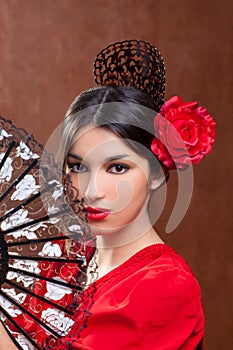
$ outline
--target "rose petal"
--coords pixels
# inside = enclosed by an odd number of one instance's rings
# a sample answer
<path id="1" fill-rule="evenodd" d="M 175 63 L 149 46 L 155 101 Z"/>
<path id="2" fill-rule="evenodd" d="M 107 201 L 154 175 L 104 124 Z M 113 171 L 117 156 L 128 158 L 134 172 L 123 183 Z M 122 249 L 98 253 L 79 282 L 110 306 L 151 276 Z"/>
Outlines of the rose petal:
<path id="1" fill-rule="evenodd" d="M 152 143 L 151 148 L 153 153 L 156 154 L 159 160 L 170 169 L 174 169 L 176 164 L 177 168 L 182 169 L 186 168 L 188 164 L 192 163 L 195 164 L 199 163 L 203 156 L 209 153 L 215 140 L 215 130 L 216 124 L 204 106 L 198 106 L 198 102 L 185 102 L 178 96 L 174 96 L 163 105 L 159 113 L 154 120 L 155 136 L 156 136 Z"/>

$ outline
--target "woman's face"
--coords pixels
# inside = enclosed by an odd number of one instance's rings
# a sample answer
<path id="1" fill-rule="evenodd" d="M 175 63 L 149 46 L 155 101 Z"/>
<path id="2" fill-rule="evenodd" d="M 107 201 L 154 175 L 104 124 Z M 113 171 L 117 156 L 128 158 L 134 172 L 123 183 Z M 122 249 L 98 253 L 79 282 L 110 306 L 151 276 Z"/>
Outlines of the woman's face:
<path id="1" fill-rule="evenodd" d="M 147 216 L 147 210 L 149 183 L 149 164 L 147 160 L 136 153 L 124 142 L 124 140 L 113 133 L 101 127 L 93 127 L 89 126 L 81 129 L 78 133 L 76 138 L 69 152 L 67 162 L 67 167 L 70 174 L 72 183 L 79 190 L 80 196 L 84 198 L 85 208 L 85 212 L 88 218 L 88 222 L 94 235 L 116 232 L 136 220 L 139 214 Z"/>

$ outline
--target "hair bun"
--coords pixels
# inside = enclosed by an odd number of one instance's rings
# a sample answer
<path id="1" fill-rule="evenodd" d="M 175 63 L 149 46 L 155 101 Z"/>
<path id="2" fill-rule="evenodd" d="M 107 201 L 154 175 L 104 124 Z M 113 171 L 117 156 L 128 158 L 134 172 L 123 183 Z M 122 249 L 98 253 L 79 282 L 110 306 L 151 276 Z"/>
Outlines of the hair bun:
<path id="1" fill-rule="evenodd" d="M 98 86 L 109 85 L 116 86 L 132 86 L 143 91 L 152 97 L 159 111 L 164 102 L 165 84 L 165 70 L 164 61 L 158 50 L 154 46 L 147 42 L 140 40 L 126 40 L 121 42 L 117 42 L 108 46 L 97 54 L 94 64 L 94 71 L 95 81 Z"/>

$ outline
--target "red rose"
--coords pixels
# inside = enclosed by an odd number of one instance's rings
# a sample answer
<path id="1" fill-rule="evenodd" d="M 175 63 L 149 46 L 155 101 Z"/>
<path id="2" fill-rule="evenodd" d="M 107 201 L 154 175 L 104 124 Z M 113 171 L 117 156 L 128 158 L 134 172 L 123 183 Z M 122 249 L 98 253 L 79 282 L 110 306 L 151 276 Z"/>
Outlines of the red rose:
<path id="1" fill-rule="evenodd" d="M 155 136 L 151 146 L 152 152 L 157 155 L 159 160 L 169 169 L 185 169 L 191 163 L 195 164 L 199 163 L 203 156 L 210 152 L 215 139 L 215 128 L 216 124 L 205 108 L 201 106 L 198 106 L 198 102 L 183 102 L 181 98 L 177 96 L 174 96 L 163 105 L 159 114 L 157 114 L 154 120 Z"/>

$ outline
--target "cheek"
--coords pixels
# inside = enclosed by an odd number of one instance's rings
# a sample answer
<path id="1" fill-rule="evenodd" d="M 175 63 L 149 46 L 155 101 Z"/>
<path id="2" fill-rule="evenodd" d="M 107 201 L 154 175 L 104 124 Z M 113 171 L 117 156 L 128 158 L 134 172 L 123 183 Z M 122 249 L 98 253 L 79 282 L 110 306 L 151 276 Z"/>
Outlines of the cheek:
<path id="1" fill-rule="evenodd" d="M 111 203 L 111 208 L 119 211 L 123 209 L 127 206 L 131 199 L 133 195 L 133 188 L 130 180 L 126 177 L 124 177 L 116 175 L 105 179 L 103 186 L 105 187 L 105 191 L 106 195 L 105 197 L 107 201 Z"/>
<path id="2" fill-rule="evenodd" d="M 144 173 L 140 172 L 142 173 L 137 174 L 134 179 L 133 196 L 133 200 L 137 202 L 137 201 L 146 200 L 146 199 L 148 195 L 148 180 Z"/>
<path id="3" fill-rule="evenodd" d="M 128 207 L 137 206 L 141 206 L 146 200 L 148 196 L 148 182 L 146 177 L 144 173 L 138 173 L 129 178 L 125 177 L 124 179 L 118 180 L 115 184 L 111 184 L 116 187 L 114 187 L 114 193 L 112 193 L 112 196 L 115 196 L 115 209 L 119 210 L 123 210 Z"/>

